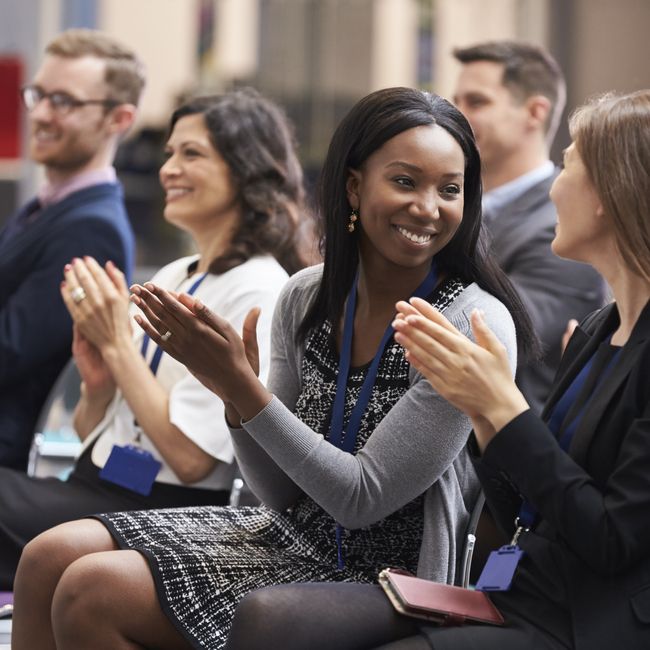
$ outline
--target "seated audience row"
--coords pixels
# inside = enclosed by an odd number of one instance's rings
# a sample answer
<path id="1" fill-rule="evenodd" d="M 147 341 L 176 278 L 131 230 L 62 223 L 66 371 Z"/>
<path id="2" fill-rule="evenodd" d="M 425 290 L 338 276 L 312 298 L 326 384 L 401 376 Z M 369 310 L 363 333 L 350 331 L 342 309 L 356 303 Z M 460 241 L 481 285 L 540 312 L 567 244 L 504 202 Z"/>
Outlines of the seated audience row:
<path id="1" fill-rule="evenodd" d="M 30 545 L 23 555 L 16 593 L 15 647 L 64 647 L 101 638 L 114 648 L 129 640 L 145 647 L 223 647 L 237 602 L 255 587 L 307 580 L 375 582 L 379 569 L 393 564 L 441 581 L 453 581 L 469 513 L 479 489 L 466 449 L 471 420 L 439 395 L 421 374 L 410 368 L 400 345 L 392 338 L 395 302 L 416 295 L 426 298 L 469 335 L 469 313 L 480 308 L 507 348 L 513 375 L 515 366 L 515 329 L 508 312 L 524 313 L 501 271 L 485 259 L 480 239 L 480 161 L 469 123 L 447 100 L 416 90 L 398 88 L 375 92 L 357 104 L 336 130 L 324 165 L 320 207 L 326 223 L 325 264 L 294 275 L 282 293 L 274 319 L 269 389 L 258 379 L 252 340 L 243 341 L 232 326 L 193 297 L 180 297 L 152 284 L 134 288 L 134 301 L 144 312 L 139 321 L 153 342 L 180 361 L 223 400 L 240 467 L 249 485 L 266 505 L 258 508 L 227 509 L 208 507 L 116 513 L 55 528 Z M 122 598 L 103 600 L 99 617 L 94 584 L 105 594 L 118 589 Z M 521 316 L 519 327 L 524 342 L 531 325 Z M 44 616 L 39 630 L 25 623 L 32 616 Z"/>
<path id="2" fill-rule="evenodd" d="M 650 91 L 601 99 L 584 107 L 571 118 L 572 143 L 551 193 L 560 217 L 552 249 L 562 257 L 592 265 L 609 282 L 617 302 L 589 316 L 573 334 L 544 413 L 539 418 L 513 380 L 517 358 L 531 360 L 537 348 L 532 326 L 514 288 L 487 252 L 482 230 L 480 160 L 471 127 L 457 108 L 436 95 L 403 87 L 371 93 L 353 108 L 334 133 L 323 169 L 318 206 L 324 223 L 324 263 L 287 277 L 301 267 L 295 236 L 304 213 L 301 173 L 288 126 L 279 109 L 250 89 L 192 100 L 173 114 L 161 180 L 166 192 L 165 218 L 192 235 L 200 254 L 171 263 L 144 285 L 128 286 L 117 264 L 76 256 L 65 265 L 60 294 L 74 324 L 73 352 L 84 383 L 74 422 L 85 446 L 69 481 L 31 479 L 14 470 L 0 470 L 7 506 L 0 513 L 1 580 L 9 587 L 23 546 L 17 577 L 13 647 L 306 648 L 575 648 L 647 645 L 649 563 L 643 513 L 648 505 L 646 351 L 650 266 L 647 204 Z M 497 522 L 512 538 L 519 560 L 492 599 L 505 616 L 505 626 L 433 627 L 397 614 L 375 583 L 380 570 L 390 565 L 438 582 L 455 582 L 467 521 L 482 484 Z M 109 68 L 105 59 L 86 44 L 78 53 L 51 51 L 45 65 L 60 81 L 49 87 L 46 73 L 25 97 L 36 125 L 84 110 L 120 111 L 121 99 L 99 99 L 101 85 L 76 100 L 75 87 Z M 265 505 L 251 508 L 223 508 L 232 479 L 234 454 L 250 487 Z M 93 32 L 74 32 L 79 42 L 93 41 Z M 125 106 L 122 125 L 132 119 L 134 107 Z"/>
<path id="3" fill-rule="evenodd" d="M 104 267 L 91 256 L 66 263 L 59 297 L 73 319 L 73 355 L 83 381 L 80 400 L 75 411 L 74 428 L 83 441 L 83 450 L 69 479 L 32 478 L 15 469 L 0 468 L 0 589 L 11 590 L 20 555 L 27 542 L 54 525 L 103 511 L 227 503 L 234 476 L 234 452 L 224 417 L 224 403 L 180 363 L 161 351 L 137 326 L 133 332 L 127 284 L 116 263 L 108 261 Z M 171 120 L 166 162 L 159 172 L 166 195 L 165 219 L 191 235 L 199 254 L 167 264 L 152 280 L 170 290 L 194 295 L 241 330 L 251 309 L 260 309 L 260 357 L 262 378 L 268 373 L 270 326 L 274 304 L 288 276 L 300 268 L 295 235 L 303 198 L 302 175 L 287 122 L 277 107 L 250 89 L 225 95 L 196 99 L 176 110 Z M 61 67 L 55 92 L 72 92 L 85 78 L 76 68 L 63 75 L 67 68 L 85 63 L 92 73 L 95 60 L 70 59 L 51 53 L 46 66 L 49 72 Z M 80 48 L 90 36 L 83 32 L 78 38 Z"/>

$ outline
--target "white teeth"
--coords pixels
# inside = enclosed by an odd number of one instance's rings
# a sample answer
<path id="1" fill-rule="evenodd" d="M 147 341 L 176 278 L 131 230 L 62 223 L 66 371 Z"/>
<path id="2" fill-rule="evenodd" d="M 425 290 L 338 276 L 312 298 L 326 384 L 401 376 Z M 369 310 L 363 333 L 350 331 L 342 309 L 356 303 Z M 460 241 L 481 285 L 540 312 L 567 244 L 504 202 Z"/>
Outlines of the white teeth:
<path id="1" fill-rule="evenodd" d="M 398 232 L 411 241 L 419 244 L 423 244 L 428 242 L 432 239 L 432 234 L 427 234 L 417 235 L 417 234 L 407 230 L 403 227 L 397 226 Z"/>
<path id="2" fill-rule="evenodd" d="M 172 199 L 177 198 L 186 194 L 190 192 L 190 189 L 180 188 L 171 188 L 166 191 L 166 195 L 167 199 Z"/>

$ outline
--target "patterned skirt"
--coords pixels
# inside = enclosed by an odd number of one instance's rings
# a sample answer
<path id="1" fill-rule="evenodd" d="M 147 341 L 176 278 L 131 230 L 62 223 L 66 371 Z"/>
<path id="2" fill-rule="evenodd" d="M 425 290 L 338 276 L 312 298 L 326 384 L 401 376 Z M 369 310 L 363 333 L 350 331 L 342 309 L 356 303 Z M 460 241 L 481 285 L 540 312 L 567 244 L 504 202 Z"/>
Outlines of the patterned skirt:
<path id="1" fill-rule="evenodd" d="M 265 586 L 310 581 L 373 583 L 380 569 L 390 565 L 400 565 L 411 571 L 416 571 L 422 527 L 422 500 L 418 499 L 399 511 L 403 517 L 393 515 L 382 522 L 387 524 L 357 531 L 344 531 L 345 567 L 338 569 L 334 520 L 309 498 L 304 497 L 295 508 L 284 514 L 262 507 L 199 507 L 115 513 L 97 516 L 113 535 L 121 548 L 138 550 L 148 559 L 162 609 L 193 648 L 219 649 L 224 647 L 237 603 L 249 592 Z"/>

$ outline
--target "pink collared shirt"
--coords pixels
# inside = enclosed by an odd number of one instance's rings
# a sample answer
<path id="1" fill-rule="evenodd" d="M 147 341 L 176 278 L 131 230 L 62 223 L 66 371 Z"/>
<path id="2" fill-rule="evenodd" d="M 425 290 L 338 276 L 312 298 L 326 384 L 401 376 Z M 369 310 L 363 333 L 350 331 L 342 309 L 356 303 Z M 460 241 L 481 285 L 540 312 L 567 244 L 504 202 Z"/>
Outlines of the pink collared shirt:
<path id="1" fill-rule="evenodd" d="M 37 195 L 42 208 L 59 202 L 74 192 L 78 191 L 87 187 L 104 183 L 115 183 L 117 179 L 116 172 L 113 166 L 109 166 L 104 168 L 81 173 L 65 181 L 58 183 L 46 183 L 39 191 Z"/>

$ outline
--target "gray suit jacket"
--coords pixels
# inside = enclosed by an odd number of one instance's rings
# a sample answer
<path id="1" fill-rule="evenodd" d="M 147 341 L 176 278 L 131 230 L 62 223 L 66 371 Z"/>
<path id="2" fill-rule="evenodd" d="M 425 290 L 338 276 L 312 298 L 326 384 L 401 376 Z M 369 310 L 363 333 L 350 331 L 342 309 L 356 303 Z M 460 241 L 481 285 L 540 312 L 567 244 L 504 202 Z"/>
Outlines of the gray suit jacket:
<path id="1" fill-rule="evenodd" d="M 548 194 L 556 173 L 550 178 L 543 180 L 504 208 L 497 215 L 486 216 L 486 225 L 491 238 L 491 251 L 517 290 L 531 318 L 535 330 L 543 345 L 543 356 L 541 361 L 519 365 L 517 373 L 517 383 L 533 409 L 540 414 L 561 357 L 561 339 L 570 318 L 580 320 L 589 313 L 603 306 L 605 299 L 605 285 L 594 269 L 588 265 L 559 258 L 551 251 L 551 243 L 555 235 L 556 213 Z"/>

